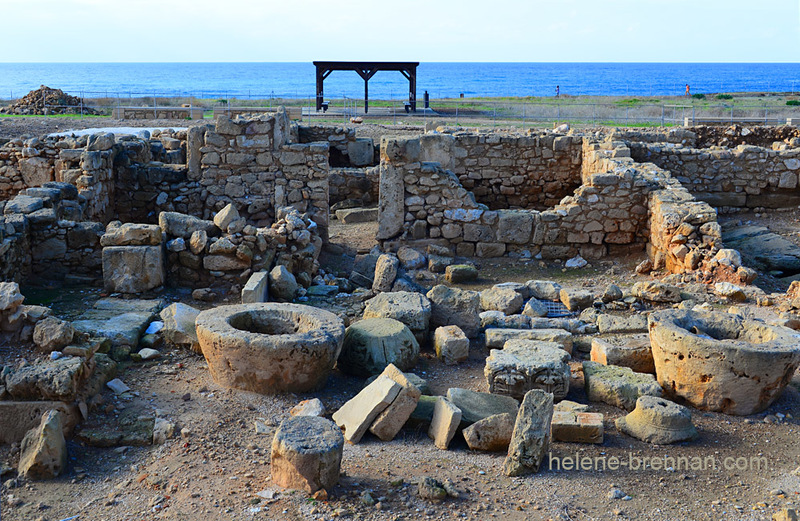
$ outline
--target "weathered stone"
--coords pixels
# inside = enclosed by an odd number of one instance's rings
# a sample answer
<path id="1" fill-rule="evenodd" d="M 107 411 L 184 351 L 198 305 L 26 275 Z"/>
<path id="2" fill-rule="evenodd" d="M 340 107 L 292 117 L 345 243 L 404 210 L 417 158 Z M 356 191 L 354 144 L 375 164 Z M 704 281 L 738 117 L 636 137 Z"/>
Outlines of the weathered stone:
<path id="1" fill-rule="evenodd" d="M 481 321 L 481 329 L 485 330 L 493 328 L 516 329 L 531 329 L 531 318 L 526 315 L 506 315 L 500 311 L 485 311 L 479 314 Z"/>
<path id="2" fill-rule="evenodd" d="M 469 340 L 463 332 L 458 326 L 444 326 L 436 329 L 434 335 L 434 345 L 436 356 L 447 365 L 454 365 L 467 359 L 469 355 Z"/>
<path id="3" fill-rule="evenodd" d="M 427 337 L 431 314 L 431 303 L 424 295 L 414 292 L 397 291 L 395 292 L 387 292 L 379 294 L 365 303 L 363 318 L 390 318 L 400 321 L 410 329 L 419 343 L 423 343 Z"/>
<path id="4" fill-rule="evenodd" d="M 530 292 L 531 297 L 542 300 L 559 300 L 560 296 L 561 286 L 557 283 L 552 281 L 530 280 L 525 283 Z"/>
<path id="5" fill-rule="evenodd" d="M 649 318 L 650 337 L 657 378 L 671 396 L 683 398 L 696 408 L 739 415 L 750 415 L 764 410 L 778 398 L 800 364 L 800 345 L 793 330 L 722 312 L 698 312 L 682 310 L 666 310 L 651 314 Z"/>
<path id="6" fill-rule="evenodd" d="M 108 337 L 113 347 L 122 346 L 137 347 L 139 339 L 152 320 L 154 312 L 160 310 L 164 302 L 160 300 L 145 300 L 106 298 L 97 301 L 92 309 L 86 311 L 76 320 L 72 324 L 77 331 L 96 337 Z"/>
<path id="7" fill-rule="evenodd" d="M 663 396 L 663 391 L 653 375 L 645 373 L 636 373 L 628 368 L 602 365 L 591 361 L 585 361 L 583 365 L 585 384 L 585 390 L 589 401 L 600 401 L 629 411 L 633 409 L 638 398 L 646 395 L 659 397 Z"/>
<path id="8" fill-rule="evenodd" d="M 627 337 L 597 338 L 592 339 L 590 356 L 592 361 L 605 365 L 627 367 L 637 373 L 656 373 L 650 343 L 649 336 L 645 333 Z"/>
<path id="9" fill-rule="evenodd" d="M 574 312 L 579 311 L 592 306 L 594 298 L 591 292 L 583 290 L 574 290 L 565 288 L 560 290 L 560 294 L 559 294 L 561 302 L 567 307 L 567 309 Z"/>
<path id="10" fill-rule="evenodd" d="M 515 339 L 554 342 L 561 345 L 566 352 L 571 354 L 573 349 L 573 338 L 571 333 L 562 329 L 488 329 L 485 331 L 486 341 L 486 348 L 492 348 L 501 349 L 507 341 Z"/>
<path id="11" fill-rule="evenodd" d="M 675 303 L 682 301 L 679 288 L 655 281 L 647 281 L 645 282 L 638 282 L 632 287 L 631 294 L 642 299 L 654 302 Z"/>
<path id="12" fill-rule="evenodd" d="M 333 488 L 339 480 L 344 441 L 341 431 L 334 423 L 327 419 L 314 416 L 296 416 L 284 420 L 279 427 L 272 442 L 271 457 L 271 480 L 278 486 L 289 489 L 299 489 L 312 494 L 320 490 L 328 490 Z"/>
<path id="13" fill-rule="evenodd" d="M 388 318 L 369 318 L 356 322 L 347 328 L 342 349 L 338 359 L 338 368 L 349 374 L 365 376 L 381 373 L 390 364 L 394 364 L 402 370 L 406 371 L 415 366 L 419 355 L 419 344 L 407 326 L 396 320 Z"/>
<path id="14" fill-rule="evenodd" d="M 238 211 L 232 203 L 229 203 L 214 216 L 213 223 L 223 232 L 227 232 L 229 225 L 234 221 L 240 218 Z"/>
<path id="15" fill-rule="evenodd" d="M 161 244 L 162 240 L 162 229 L 156 225 L 125 223 L 126 224 L 109 225 L 100 240 L 101 246 L 157 246 Z"/>
<path id="16" fill-rule="evenodd" d="M 546 317 L 549 313 L 547 305 L 543 302 L 535 298 L 531 298 L 525 305 L 523 309 L 522 314 L 527 316 L 534 317 Z"/>
<path id="17" fill-rule="evenodd" d="M 616 316 L 617 315 L 602 314 L 597 317 L 596 322 L 600 334 L 642 333 L 647 332 L 647 319 L 646 315 Z"/>
<path id="18" fill-rule="evenodd" d="M 463 430 L 463 434 L 468 446 L 472 450 L 477 450 L 494 452 L 507 451 L 513 433 L 515 417 L 508 413 L 503 413 L 490 416 L 476 422 Z"/>
<path id="19" fill-rule="evenodd" d="M 475 338 L 479 332 L 480 320 L 479 316 L 480 308 L 480 294 L 474 291 L 462 290 L 441 285 L 436 285 L 427 293 L 427 297 L 430 301 L 432 311 L 430 325 L 436 327 L 450 325 L 455 325 L 461 328 L 468 338 Z"/>
<path id="20" fill-rule="evenodd" d="M 688 408 L 674 403 L 663 398 L 648 396 L 642 396 L 637 400 L 635 409 L 626 416 L 618 418 L 615 423 L 618 430 L 648 443 L 662 445 L 695 439 L 699 435 L 691 421 L 691 413 Z"/>
<path id="21" fill-rule="evenodd" d="M 54 360 L 47 360 L 15 369 L 6 376 L 5 380 L 6 390 L 13 399 L 20 400 L 45 400 L 70 401 L 75 399 L 79 390 L 80 383 L 85 380 L 89 372 L 82 358 L 76 357 L 67 357 Z"/>
<path id="22" fill-rule="evenodd" d="M 204 230 L 198 230 L 191 233 L 189 240 L 189 246 L 190 250 L 194 255 L 198 255 L 204 252 L 206 247 L 208 243 L 208 233 Z"/>
<path id="23" fill-rule="evenodd" d="M 292 304 L 260 303 L 223 306 L 201 312 L 196 318 L 196 327 L 199 343 L 215 382 L 223 386 L 262 393 L 293 392 L 309 392 L 324 385 L 341 349 L 344 327 L 341 319 L 329 312 L 307 306 Z"/>
<path id="24" fill-rule="evenodd" d="M 344 435 L 346 440 L 351 443 L 358 443 L 363 435 L 372 424 L 376 417 L 390 405 L 404 387 L 386 376 L 381 375 L 333 414 L 332 419 L 340 427 L 344 429 Z"/>
<path id="25" fill-rule="evenodd" d="M 69 322 L 53 317 L 47 317 L 37 323 L 34 329 L 33 336 L 34 342 L 39 349 L 47 353 L 61 349 L 71 343 L 75 332 L 73 327 Z"/>
<path id="26" fill-rule="evenodd" d="M 205 255 L 203 258 L 203 266 L 206 270 L 213 271 L 240 271 L 249 268 L 251 264 L 250 260 L 240 258 L 233 255 Z"/>
<path id="27" fill-rule="evenodd" d="M 163 444 L 174 435 L 175 424 L 162 418 L 156 418 L 153 427 L 153 431 L 152 444 L 157 445 Z"/>
<path id="28" fill-rule="evenodd" d="M 522 295 L 512 289 L 494 286 L 494 287 L 481 291 L 480 294 L 481 306 L 483 310 L 495 310 L 500 311 L 507 315 L 512 315 L 517 313 L 522 309 L 523 299 Z"/>
<path id="29" fill-rule="evenodd" d="M 399 261 L 396 256 L 388 254 L 384 254 L 379 256 L 376 264 L 374 277 L 372 287 L 373 291 L 380 292 L 386 292 L 391 291 L 394 282 L 397 276 Z"/>
<path id="30" fill-rule="evenodd" d="M 379 414 L 370 427 L 370 432 L 385 442 L 392 440 L 402 428 L 415 409 L 422 393 L 394 364 L 389 364 L 382 374 L 402 386 L 397 396 L 387 408 Z"/>
<path id="31" fill-rule="evenodd" d="M 570 373 L 568 362 L 571 358 L 570 354 L 563 350 L 561 345 L 551 342 L 524 340 L 508 340 L 502 350 L 492 349 L 485 365 L 484 372 L 490 392 L 522 399 L 529 390 L 540 389 L 553 394 L 556 400 L 564 399 L 569 391 Z"/>
<path id="32" fill-rule="evenodd" d="M 264 302 L 268 301 L 269 273 L 264 271 L 260 271 L 252 274 L 243 288 L 241 295 L 242 304 Z"/>
<path id="33" fill-rule="evenodd" d="M 303 400 L 293 407 L 289 412 L 291 416 L 317 416 L 321 417 L 325 415 L 326 410 L 322 402 L 319 398 L 314 398 L 307 400 Z"/>
<path id="34" fill-rule="evenodd" d="M 55 410 L 49 410 L 42 417 L 38 427 L 29 431 L 25 436 L 21 445 L 18 470 L 21 477 L 36 480 L 56 478 L 65 468 L 67 463 L 67 449 L 63 431 L 61 413 Z"/>
<path id="35" fill-rule="evenodd" d="M 270 294 L 275 300 L 289 302 L 293 300 L 299 287 L 293 274 L 283 265 L 279 265 L 272 269 L 269 275 L 269 290 Z"/>
<path id="36" fill-rule="evenodd" d="M 425 265 L 426 261 L 425 255 L 415 249 L 405 246 L 403 246 L 398 249 L 397 256 L 403 269 L 410 270 L 422 269 Z"/>
<path id="37" fill-rule="evenodd" d="M 515 399 L 511 397 L 481 392 L 477 392 L 461 388 L 449 388 L 446 394 L 447 399 L 462 411 L 462 426 L 465 427 L 487 417 L 497 414 L 507 413 L 516 415 L 520 403 Z"/>
<path id="38" fill-rule="evenodd" d="M 599 413 L 560 411 L 554 411 L 551 423 L 551 436 L 554 441 L 568 442 L 573 443 L 589 443 L 602 444 L 604 439 L 604 432 L 603 415 Z"/>
<path id="39" fill-rule="evenodd" d="M 0 282 L 0 312 L 14 313 L 23 302 L 24 298 L 20 291 L 19 284 L 15 282 Z"/>
<path id="40" fill-rule="evenodd" d="M 344 209 L 336 210 L 335 214 L 338 221 L 344 224 L 350 224 L 372 222 L 376 222 L 379 216 L 379 212 L 378 208 L 354 208 L 350 209 Z"/>
<path id="41" fill-rule="evenodd" d="M 605 290 L 601 298 L 604 303 L 609 303 L 623 298 L 623 292 L 618 286 L 614 284 L 609 284 Z"/>
<path id="42" fill-rule="evenodd" d="M 462 420 L 462 412 L 458 407 L 448 400 L 441 396 L 436 399 L 430 426 L 428 430 L 428 436 L 434 440 L 434 444 L 438 449 L 446 450 L 453 438 Z"/>
<path id="43" fill-rule="evenodd" d="M 142 293 L 154 289 L 163 285 L 165 281 L 164 257 L 162 248 L 158 246 L 113 246 L 103 248 L 102 256 L 104 284 L 107 291 L 125 293 Z"/>
<path id="44" fill-rule="evenodd" d="M 174 303 L 161 311 L 160 316 L 164 324 L 161 334 L 167 342 L 177 345 L 188 346 L 199 353 L 199 344 L 195 324 L 195 322 L 200 311 L 192 307 L 182 303 Z"/>
<path id="45" fill-rule="evenodd" d="M 742 287 L 736 285 L 728 282 L 719 282 L 714 285 L 715 292 L 721 296 L 735 301 L 742 302 L 747 301 L 747 296 Z"/>
<path id="46" fill-rule="evenodd" d="M 69 435 L 82 418 L 77 405 L 56 401 L 22 401 L 0 400 L 0 444 L 9 444 L 21 442 L 28 431 L 35 428 L 39 425 L 44 414 L 50 410 L 56 410 L 61 413 L 62 425 L 65 437 Z"/>
<path id="47" fill-rule="evenodd" d="M 362 167 L 371 165 L 373 162 L 375 148 L 371 138 L 357 138 L 353 141 L 348 141 L 347 148 L 348 157 L 352 166 L 357 167 Z"/>
<path id="48" fill-rule="evenodd" d="M 218 231 L 215 225 L 212 221 L 203 220 L 192 216 L 175 212 L 161 212 L 159 215 L 159 225 L 163 232 L 169 236 L 176 237 L 181 237 L 189 240 L 195 231 L 205 231 L 207 235 L 215 235 Z"/>
<path id="49" fill-rule="evenodd" d="M 517 476 L 538 471 L 549 448 L 551 419 L 553 415 L 553 395 L 537 389 L 528 392 L 525 396 L 516 417 L 514 429 L 503 468 L 503 473 L 508 476 Z"/>
<path id="50" fill-rule="evenodd" d="M 455 265 L 448 265 L 445 269 L 445 280 L 451 284 L 456 284 L 475 281 L 478 277 L 478 270 L 474 265 L 468 264 L 457 264 Z"/>

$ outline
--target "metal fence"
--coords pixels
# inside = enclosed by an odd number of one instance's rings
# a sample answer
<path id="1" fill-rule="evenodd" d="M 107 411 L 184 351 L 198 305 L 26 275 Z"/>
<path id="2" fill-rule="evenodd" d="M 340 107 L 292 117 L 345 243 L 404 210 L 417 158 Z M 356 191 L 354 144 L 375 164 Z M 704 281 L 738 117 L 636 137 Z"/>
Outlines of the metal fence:
<path id="1" fill-rule="evenodd" d="M 277 97 L 272 94 L 254 93 L 208 92 L 204 91 L 183 93 L 82 91 L 75 94 L 81 102 L 75 105 L 46 105 L 52 113 L 66 108 L 82 117 L 88 107 L 108 116 L 115 107 L 177 107 L 202 108 L 209 118 L 213 109 L 236 108 L 270 109 L 283 105 L 299 109 L 303 119 L 311 121 L 346 122 L 355 117 L 379 123 L 419 125 L 432 121 L 442 121 L 449 125 L 476 126 L 532 127 L 564 122 L 581 125 L 634 126 L 673 126 L 710 123 L 784 124 L 790 119 L 800 120 L 800 106 L 786 105 L 784 101 L 766 97 L 763 103 L 712 98 L 707 100 L 675 97 L 662 102 L 614 97 L 583 98 L 579 97 L 513 99 L 505 100 L 494 98 L 459 98 L 431 99 L 427 107 L 423 100 L 417 100 L 417 111 L 411 111 L 407 100 L 370 100 L 369 113 L 364 114 L 364 100 L 344 95 L 327 99 L 327 111 L 316 111 L 314 96 L 289 96 Z M 0 105 L 8 105 L 16 100 L 0 100 Z"/>

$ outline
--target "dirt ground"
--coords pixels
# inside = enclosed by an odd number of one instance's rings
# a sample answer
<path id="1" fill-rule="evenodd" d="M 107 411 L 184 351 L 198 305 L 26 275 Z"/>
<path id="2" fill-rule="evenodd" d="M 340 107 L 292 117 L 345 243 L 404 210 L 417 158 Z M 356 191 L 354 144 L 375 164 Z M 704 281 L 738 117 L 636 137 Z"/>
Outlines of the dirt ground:
<path id="1" fill-rule="evenodd" d="M 364 520 L 458 519 L 559 520 L 765 520 L 784 507 L 800 507 L 800 374 L 768 411 L 745 418 L 691 410 L 700 439 L 671 446 L 653 446 L 617 432 L 613 422 L 625 411 L 593 402 L 590 410 L 605 414 L 605 442 L 601 445 L 552 443 L 551 457 L 592 457 L 592 470 L 572 471 L 551 469 L 547 461 L 540 473 L 514 479 L 502 475 L 503 454 L 471 451 L 459 437 L 446 452 L 436 448 L 423 429 L 405 428 L 392 442 L 382 442 L 368 433 L 358 445 L 345 445 L 341 480 L 325 500 L 314 500 L 302 493 L 281 491 L 270 482 L 270 448 L 274 432 L 291 407 L 305 398 L 320 397 L 330 415 L 363 387 L 365 381 L 334 371 L 322 391 L 305 395 L 267 396 L 222 388 L 213 381 L 202 356 L 185 350 L 163 348 L 163 357 L 154 361 L 121 364 L 118 375 L 135 393 L 121 400 L 106 388 L 103 407 L 91 416 L 85 428 L 114 423 L 121 419 L 163 417 L 176 424 L 176 435 L 163 445 L 96 448 L 74 439 L 68 442 L 69 465 L 66 473 L 48 482 L 18 482 L 14 478 L 20 448 L 0 445 L 0 520 L 18 520 L 308 520 L 355 519 Z M 567 287 L 583 287 L 599 293 L 611 282 L 625 289 L 645 277 L 634 274 L 635 265 L 645 258 L 643 253 L 623 259 L 605 259 L 578 270 L 565 270 L 561 264 L 522 259 L 478 260 L 481 279 L 465 288 L 482 289 L 499 282 L 551 279 Z M 428 381 L 434 394 L 444 394 L 450 386 L 487 391 L 483 370 L 486 351 L 481 342 L 473 342 L 469 360 L 457 366 L 444 366 L 426 347 L 414 372 Z M 368 251 L 374 244 L 375 224 L 343 225 L 334 222 L 330 229 L 331 242 L 341 247 L 324 253 L 323 264 L 333 271 L 348 271 L 354 253 Z M 35 293 L 23 288 L 24 295 L 51 306 L 56 314 L 70 319 L 101 296 L 98 290 L 68 289 Z M 424 475 L 453 481 L 460 496 L 436 503 L 418 498 L 415 482 Z M 797 211 L 759 216 L 743 216 L 797 241 Z M 0 137 L 29 127 L 34 132 L 63 130 L 63 120 L 40 123 L 34 117 L 16 126 L 0 119 Z M 359 297 L 319 299 L 311 303 L 348 317 L 360 308 Z M 0 350 L 0 365 L 31 361 L 37 356 L 29 345 Z M 777 308 L 743 304 L 744 312 L 763 318 L 776 317 Z M 685 468 L 673 462 L 656 468 L 662 461 L 680 457 L 703 459 L 703 468 Z M 729 305 L 693 285 L 685 290 L 723 310 Z M 577 374 L 567 399 L 589 404 Z M 599 470 L 611 456 L 629 464 L 621 470 Z M 163 297 L 201 307 L 184 293 L 168 292 Z M 622 490 L 627 499 L 609 499 L 612 489 Z M 588 356 L 576 349 L 575 360 Z M 256 421 L 266 426 L 257 433 Z"/>

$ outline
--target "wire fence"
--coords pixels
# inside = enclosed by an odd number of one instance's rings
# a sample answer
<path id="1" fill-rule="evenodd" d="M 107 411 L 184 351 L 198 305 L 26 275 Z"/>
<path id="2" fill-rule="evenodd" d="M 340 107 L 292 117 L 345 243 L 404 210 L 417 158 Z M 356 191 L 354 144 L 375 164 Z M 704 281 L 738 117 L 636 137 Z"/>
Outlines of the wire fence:
<path id="1" fill-rule="evenodd" d="M 205 117 L 212 117 L 215 111 L 268 111 L 280 106 L 290 107 L 294 115 L 308 121 L 347 122 L 354 118 L 381 123 L 418 125 L 437 120 L 450 125 L 475 126 L 533 127 L 565 122 L 573 124 L 619 126 L 673 126 L 701 124 L 755 124 L 776 125 L 800 120 L 800 106 L 777 97 L 758 97 L 697 99 L 689 97 L 674 97 L 663 101 L 632 98 L 604 97 L 595 99 L 574 97 L 513 99 L 469 98 L 417 99 L 415 111 L 407 99 L 370 100 L 368 113 L 364 109 L 364 100 L 343 95 L 325 101 L 324 110 L 316 111 L 316 99 L 312 96 L 277 96 L 261 93 L 189 92 L 178 95 L 154 92 L 132 92 L 80 91 L 75 104 L 48 104 L 44 96 L 42 101 L 46 114 L 70 113 L 80 116 L 95 114 L 107 116 L 122 108 L 151 108 L 155 118 L 160 109 L 187 109 L 187 118 L 199 112 Z M 17 100 L 0 100 L 1 105 L 10 105 Z"/>

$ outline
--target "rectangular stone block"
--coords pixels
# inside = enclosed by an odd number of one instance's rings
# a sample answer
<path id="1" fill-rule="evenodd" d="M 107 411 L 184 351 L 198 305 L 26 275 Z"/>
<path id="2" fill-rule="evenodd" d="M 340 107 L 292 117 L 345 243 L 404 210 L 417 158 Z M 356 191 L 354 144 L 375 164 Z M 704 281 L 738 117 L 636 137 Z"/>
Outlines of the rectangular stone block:
<path id="1" fill-rule="evenodd" d="M 403 387 L 392 403 L 382 412 L 377 417 L 370 428 L 371 432 L 383 441 L 389 441 L 397 435 L 416 408 L 422 392 L 393 364 L 389 364 L 382 374 Z"/>
<path id="2" fill-rule="evenodd" d="M 577 443 L 588 443 L 603 444 L 604 435 L 603 414 L 598 413 L 582 412 L 554 411 L 551 425 L 551 436 L 554 441 Z"/>
<path id="3" fill-rule="evenodd" d="M 448 400 L 443 397 L 437 397 L 432 419 L 428 434 L 434 441 L 435 446 L 443 450 L 447 449 L 458 428 L 462 418 L 462 414 L 461 410 Z"/>
<path id="4" fill-rule="evenodd" d="M 467 359 L 469 355 L 469 340 L 463 332 L 458 326 L 444 326 L 436 329 L 434 336 L 434 344 L 437 357 L 448 365 L 454 365 Z"/>
<path id="5" fill-rule="evenodd" d="M 265 271 L 261 271 L 252 274 L 245 285 L 242 290 L 241 297 L 243 304 L 252 303 L 267 302 L 268 298 L 268 289 L 269 273 Z"/>
<path id="6" fill-rule="evenodd" d="M 102 257 L 104 284 L 106 291 L 125 293 L 140 293 L 148 291 L 163 285 L 165 280 L 164 256 L 162 246 L 111 246 L 103 248 Z"/>
<path id="7" fill-rule="evenodd" d="M 58 401 L 0 401 L 0 444 L 8 444 L 21 442 L 27 431 L 39 425 L 43 414 L 49 410 L 56 410 L 62 413 L 62 424 L 65 436 L 68 436 L 80 420 L 81 416 L 77 406 Z"/>
<path id="8" fill-rule="evenodd" d="M 503 471 L 506 476 L 518 476 L 538 471 L 548 449 L 550 440 L 550 427 L 553 414 L 553 395 L 537 389 L 526 393 L 517 415 L 513 435 L 503 467 Z"/>
<path id="9" fill-rule="evenodd" d="M 387 376 L 381 375 L 333 414 L 332 419 L 337 425 L 345 430 L 344 436 L 349 443 L 358 443 L 377 416 L 393 402 L 403 387 Z"/>
<path id="10" fill-rule="evenodd" d="M 488 329 L 485 331 L 486 343 L 486 348 L 502 349 L 507 341 L 516 339 L 545 341 L 558 343 L 563 346 L 564 350 L 571 354 L 573 347 L 573 338 L 570 332 L 560 329 Z"/>

